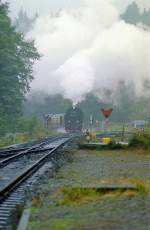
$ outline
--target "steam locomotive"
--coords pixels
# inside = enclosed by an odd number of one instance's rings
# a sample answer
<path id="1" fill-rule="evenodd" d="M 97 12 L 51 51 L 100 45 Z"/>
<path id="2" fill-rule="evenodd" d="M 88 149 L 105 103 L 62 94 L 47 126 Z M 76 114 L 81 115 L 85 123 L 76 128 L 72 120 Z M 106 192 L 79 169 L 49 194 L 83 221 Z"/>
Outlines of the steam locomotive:
<path id="1" fill-rule="evenodd" d="M 65 125 L 65 129 L 67 133 L 78 133 L 82 132 L 83 124 L 83 118 L 84 118 L 82 110 L 76 107 L 72 107 L 68 109 L 65 115 L 64 120 Z"/>

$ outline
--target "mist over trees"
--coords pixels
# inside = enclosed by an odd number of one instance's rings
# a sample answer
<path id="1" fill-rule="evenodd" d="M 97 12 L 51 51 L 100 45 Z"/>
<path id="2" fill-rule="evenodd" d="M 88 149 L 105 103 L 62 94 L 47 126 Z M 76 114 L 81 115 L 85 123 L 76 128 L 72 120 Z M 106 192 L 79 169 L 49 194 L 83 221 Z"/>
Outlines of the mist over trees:
<path id="1" fill-rule="evenodd" d="M 24 105 L 24 115 L 28 117 L 29 116 L 37 116 L 41 119 L 43 119 L 43 115 L 46 114 L 54 114 L 65 113 L 72 105 L 72 101 L 68 99 L 64 99 L 63 96 L 59 95 L 55 95 L 53 96 L 47 95 L 43 92 L 35 92 L 30 95 L 30 96 Z M 77 106 L 83 110 L 85 123 L 89 123 L 89 118 L 91 114 L 93 115 L 94 119 L 98 120 L 102 118 L 100 115 L 100 109 L 103 107 L 108 106 L 108 104 L 99 101 L 97 97 L 91 93 L 86 96 L 87 97 L 83 101 L 77 104 Z"/>
<path id="2" fill-rule="evenodd" d="M 128 6 L 124 14 L 120 16 L 122 17 L 121 18 L 125 20 L 128 23 L 133 24 L 137 25 L 135 24 L 142 23 L 146 25 L 146 26 L 150 26 L 150 10 L 146 10 L 146 9 L 142 12 L 140 12 L 140 8 L 139 10 L 137 3 L 136 5 L 136 2 L 133 2 L 132 4 Z"/>
<path id="3" fill-rule="evenodd" d="M 32 71 L 32 67 L 35 60 L 39 59 L 39 55 L 33 41 L 26 41 L 22 34 L 18 33 L 12 25 L 11 20 L 8 15 L 8 4 L 3 4 L 0 0 L 0 129 L 1 134 L 12 129 L 16 120 L 22 113 L 22 104 L 25 98 L 26 93 L 30 90 L 30 83 L 33 79 Z"/>
<path id="4" fill-rule="evenodd" d="M 25 34 L 32 30 L 35 22 L 38 16 L 38 14 L 37 14 L 32 18 L 31 18 L 27 15 L 26 11 L 25 11 L 21 8 L 16 19 L 15 18 L 14 24 L 18 32 L 21 32 Z"/>
<path id="5" fill-rule="evenodd" d="M 134 84 L 130 83 L 126 83 L 123 81 L 118 82 L 118 86 L 114 92 L 105 89 L 102 98 L 95 96 L 92 92 L 88 94 L 84 100 L 76 105 L 81 108 L 84 114 L 84 121 L 88 126 L 91 114 L 94 120 L 102 121 L 103 117 L 101 113 L 101 108 L 113 108 L 113 112 L 111 117 L 111 121 L 116 122 L 129 122 L 133 120 L 143 119 L 148 120 L 150 112 L 150 97 L 148 96 L 136 95 L 135 92 Z M 31 116 L 35 115 L 42 119 L 44 113 L 45 114 L 50 113 L 54 114 L 59 113 L 65 113 L 68 108 L 73 104 L 69 99 L 64 99 L 61 95 L 57 95 L 53 96 L 47 95 L 43 92 L 33 92 L 30 96 L 24 105 L 24 112 L 25 116 Z"/>
<path id="6" fill-rule="evenodd" d="M 27 100 L 25 101 L 24 106 L 24 115 L 28 117 L 36 115 L 37 116 L 41 119 L 42 119 L 44 114 L 54 114 L 65 113 L 67 109 L 71 106 L 72 106 L 72 102 L 68 99 L 64 99 L 61 95 L 56 95 L 52 96 L 48 95 L 43 92 L 39 92 L 38 91 L 31 93 Z"/>

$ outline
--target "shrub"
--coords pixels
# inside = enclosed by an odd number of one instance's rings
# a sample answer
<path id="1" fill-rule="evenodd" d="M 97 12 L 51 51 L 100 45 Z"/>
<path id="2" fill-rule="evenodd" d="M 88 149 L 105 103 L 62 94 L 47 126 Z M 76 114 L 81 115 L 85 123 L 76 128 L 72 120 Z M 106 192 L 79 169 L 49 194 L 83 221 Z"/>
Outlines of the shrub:
<path id="1" fill-rule="evenodd" d="M 51 136 L 57 133 L 54 132 L 54 131 L 46 129 L 40 120 L 34 116 L 32 117 L 27 119 L 22 117 L 23 118 L 18 119 L 17 124 L 15 124 L 15 128 L 13 133 L 8 134 L 2 137 L 0 137 L 0 147 L 1 147 L 13 144 L 22 143 L 35 139 L 39 139 L 43 138 L 47 136 Z"/>
<path id="2" fill-rule="evenodd" d="M 129 146 L 132 147 L 140 147 L 145 148 L 147 148 L 145 149 L 150 148 L 150 134 L 146 132 L 137 132 L 139 133 L 135 133 L 129 142 Z"/>

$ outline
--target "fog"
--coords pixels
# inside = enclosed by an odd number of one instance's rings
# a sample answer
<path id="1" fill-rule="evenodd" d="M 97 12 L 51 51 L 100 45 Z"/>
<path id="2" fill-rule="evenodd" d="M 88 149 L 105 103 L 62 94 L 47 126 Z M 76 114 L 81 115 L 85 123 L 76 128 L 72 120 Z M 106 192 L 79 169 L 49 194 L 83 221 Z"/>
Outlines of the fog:
<path id="1" fill-rule="evenodd" d="M 16 16 L 18 11 L 19 11 L 20 7 L 22 7 L 27 11 L 29 15 L 32 15 L 36 13 L 37 12 L 41 15 L 47 14 L 48 13 L 53 10 L 59 10 L 57 9 L 76 7 L 80 6 L 82 4 L 82 0 L 43 0 L 45 1 L 37 0 L 8 0 L 6 1 L 10 3 L 11 10 L 11 14 L 14 18 Z M 127 0 L 123 1 L 117 0 L 112 0 L 112 1 L 119 10 L 124 11 L 124 10 L 128 4 L 132 2 L 133 0 Z M 146 8 L 150 8 L 150 1 L 146 0 L 135 0 L 139 5 L 140 8 L 141 6 L 141 9 Z"/>
<path id="2" fill-rule="evenodd" d="M 111 1 L 101 0 L 102 1 L 96 0 L 92 3 L 91 0 L 83 0 L 81 7 L 74 9 L 65 9 L 60 13 L 59 17 L 50 17 L 50 15 L 42 16 L 36 21 L 36 24 L 33 32 L 27 36 L 35 39 L 35 43 L 40 52 L 43 56 L 40 61 L 35 66 L 35 79 L 32 85 L 32 89 L 43 90 L 50 94 L 60 93 L 66 98 L 72 99 L 75 103 L 82 100 L 90 91 L 100 95 L 101 89 L 108 88 L 114 91 L 118 83 L 121 80 L 127 81 L 128 83 L 133 82 L 135 86 L 137 94 L 146 93 L 143 87 L 145 80 L 150 80 L 150 51 L 148 48 L 150 44 L 150 32 L 143 29 L 142 26 L 136 26 L 128 24 L 120 20 L 119 16 L 120 12 L 116 6 Z"/>
<path id="3" fill-rule="evenodd" d="M 8 2 L 10 3 L 11 13 L 11 14 L 14 18 L 17 14 L 17 13 L 21 7 L 25 10 L 26 10 L 29 15 L 32 16 L 37 12 L 41 15 L 48 14 L 49 12 L 64 8 L 75 7 L 79 6 L 80 4 L 80 0 L 73 0 L 75 1 L 69 0 L 47 0 L 43 1 L 39 0 L 8 0 Z"/>

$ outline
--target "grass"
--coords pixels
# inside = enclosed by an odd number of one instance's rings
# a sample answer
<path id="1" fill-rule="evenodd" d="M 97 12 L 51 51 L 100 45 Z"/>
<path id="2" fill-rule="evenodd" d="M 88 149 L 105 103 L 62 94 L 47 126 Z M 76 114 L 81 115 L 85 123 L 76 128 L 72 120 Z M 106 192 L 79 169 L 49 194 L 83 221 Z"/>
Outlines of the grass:
<path id="1" fill-rule="evenodd" d="M 74 223 L 72 220 L 57 219 L 54 219 L 52 223 L 52 228 L 50 229 L 61 230 L 65 230 L 69 228 L 73 227 Z"/>
<path id="2" fill-rule="evenodd" d="M 0 147 L 6 146 L 14 144 L 24 143 L 29 141 L 37 139 L 35 140 L 41 139 L 47 136 L 51 136 L 55 134 L 56 134 L 56 132 L 52 130 L 46 129 L 43 124 L 37 117 L 33 116 L 33 117 L 27 119 L 27 118 L 22 117 L 16 121 L 16 122 L 14 125 L 14 129 L 9 131 L 11 132 L 9 134 L 5 133 L 5 136 L 0 136 Z"/>
<path id="3" fill-rule="evenodd" d="M 135 221 L 135 225 L 132 229 L 145 230 L 146 222 L 146 214 L 148 203 L 145 203 L 149 200 L 148 196 L 150 192 L 150 183 L 146 178 L 148 168 L 140 169 L 133 163 L 149 160 L 149 155 L 145 155 L 146 149 L 142 154 L 136 150 L 122 150 L 86 151 L 80 150 L 74 154 L 74 161 L 66 165 L 59 170 L 53 179 L 50 179 L 49 184 L 46 185 L 46 190 L 45 194 L 33 199 L 32 213 L 29 225 L 28 230 L 47 230 L 51 229 L 56 230 L 81 230 L 114 229 L 121 229 L 120 226 L 127 225 L 129 230 L 134 215 Z M 128 184 L 136 186 L 136 189 L 115 189 L 117 190 L 105 189 L 102 190 L 98 187 L 105 184 L 118 184 L 123 185 Z M 115 169 L 114 178 L 109 173 L 104 177 L 108 170 L 113 171 Z M 117 167 L 119 163 L 122 164 L 122 168 Z M 95 176 L 95 170 L 97 170 L 98 175 Z M 126 168 L 126 163 L 129 164 L 129 168 Z M 146 201 L 143 205 L 143 196 Z M 93 161 L 95 165 L 95 168 L 93 168 Z M 103 170 L 104 174 L 100 175 Z M 143 174 L 145 177 L 141 178 Z M 108 165 L 106 168 L 103 166 Z"/>
<path id="4" fill-rule="evenodd" d="M 102 199 L 107 199 L 111 197 L 114 198 L 120 197 L 124 197 L 143 196 L 150 194 L 150 190 L 149 183 L 143 180 L 134 179 L 130 179 L 126 178 L 126 179 L 106 180 L 102 182 L 104 183 L 97 183 L 97 187 L 66 187 L 62 188 L 61 187 L 59 191 L 57 191 L 58 198 L 61 197 L 61 202 L 59 202 L 59 205 L 68 205 L 72 203 L 79 203 L 90 202 L 94 200 L 98 200 L 99 201 Z M 120 185 L 120 188 L 111 188 L 111 184 L 114 185 L 116 184 L 117 186 Z M 105 187 L 105 185 L 110 185 L 110 188 Z M 130 186 L 133 188 L 126 188 L 126 186 Z M 102 187 L 100 186 L 103 185 Z M 123 188 L 121 187 L 124 186 Z"/>
<path id="5" fill-rule="evenodd" d="M 38 225 L 34 225 L 36 224 L 33 222 L 31 222 L 30 227 L 29 229 L 44 230 L 51 230 L 49 229 L 56 230 L 70 230 L 74 225 L 73 221 L 69 220 L 67 220 L 59 218 L 56 218 L 52 220 L 46 220 L 42 222 L 40 221 Z M 37 221 L 38 223 L 38 220 Z"/>
<path id="6" fill-rule="evenodd" d="M 63 188 L 62 191 L 63 195 L 63 199 L 61 203 L 59 204 L 64 205 L 68 205 L 73 203 L 76 204 L 86 203 L 91 202 L 96 200 L 100 202 L 102 198 L 103 199 L 116 198 L 120 196 L 124 197 L 124 196 L 128 197 L 135 196 L 138 194 L 138 190 L 130 189 L 115 189 L 117 190 L 109 189 L 91 188 Z"/>
<path id="7" fill-rule="evenodd" d="M 36 196 L 32 199 L 32 207 L 37 208 L 38 208 L 42 207 L 45 197 L 50 197 L 47 199 L 51 199 L 54 200 L 54 207 L 55 206 L 61 206 L 73 204 L 78 204 L 87 203 L 92 201 L 96 201 L 96 200 L 100 202 L 103 199 L 116 198 L 120 197 L 124 198 L 128 197 L 141 196 L 149 195 L 150 193 L 150 189 L 149 182 L 144 181 L 144 180 L 133 179 L 124 179 L 109 180 L 101 181 L 97 181 L 97 185 L 96 187 L 92 186 L 88 187 L 61 187 L 57 189 L 49 196 L 47 191 L 43 194 L 40 194 Z M 111 184 L 114 185 L 116 184 L 117 188 L 116 189 L 112 188 L 111 189 Z M 104 187 L 110 184 L 110 188 Z M 131 186 L 131 188 L 126 188 L 126 186 Z M 118 185 L 120 185 L 120 188 L 118 188 Z M 103 185 L 102 187 L 98 185 Z"/>
<path id="8" fill-rule="evenodd" d="M 29 141 L 41 139 L 45 137 L 54 135 L 57 133 L 53 131 L 49 131 L 45 130 L 46 131 L 39 131 L 41 130 L 38 131 L 32 135 L 28 134 L 30 133 L 14 134 L 14 135 L 12 134 L 8 136 L 2 137 L 0 137 L 0 147 L 3 147 L 11 145 L 16 144 L 24 143 Z"/>

